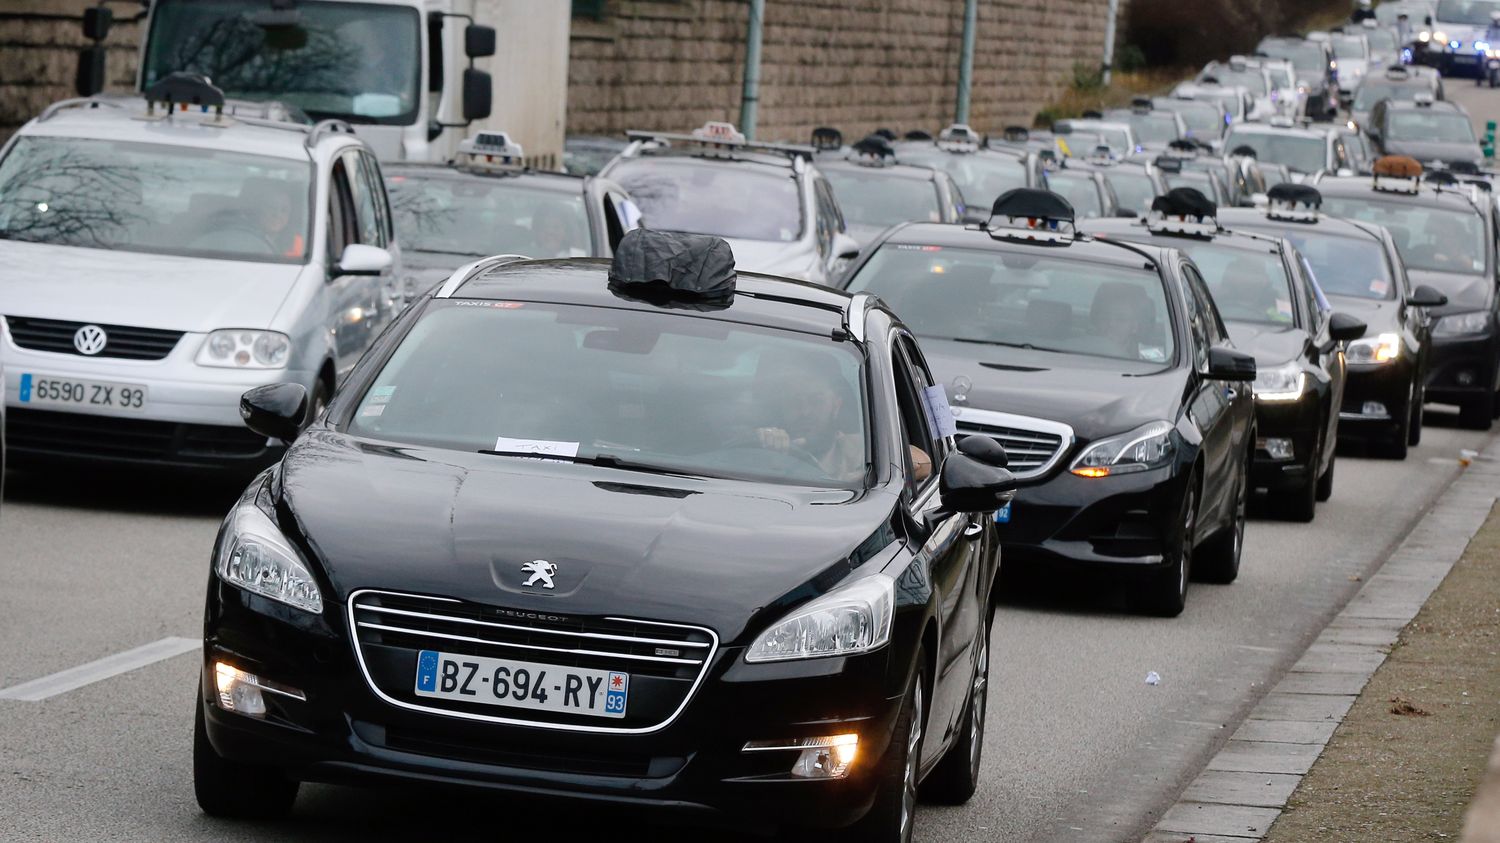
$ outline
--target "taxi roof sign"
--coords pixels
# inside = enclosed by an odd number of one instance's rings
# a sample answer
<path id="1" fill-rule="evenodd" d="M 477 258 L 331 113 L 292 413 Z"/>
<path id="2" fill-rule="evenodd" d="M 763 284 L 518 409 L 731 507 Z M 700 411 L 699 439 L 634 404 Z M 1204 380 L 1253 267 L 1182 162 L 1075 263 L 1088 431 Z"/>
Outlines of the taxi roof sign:
<path id="1" fill-rule="evenodd" d="M 895 151 L 888 139 L 878 134 L 873 134 L 851 145 L 847 160 L 862 166 L 873 167 L 886 167 L 895 164 Z"/>
<path id="2" fill-rule="evenodd" d="M 1374 190 L 1396 193 L 1415 194 L 1420 191 L 1420 179 L 1423 169 L 1421 164 L 1413 158 L 1406 156 L 1387 155 L 1377 159 L 1372 167 Z"/>
<path id="3" fill-rule="evenodd" d="M 980 135 L 967 124 L 955 123 L 945 128 L 940 132 L 936 143 L 938 147 L 948 151 L 959 152 L 973 152 L 978 150 L 980 146 Z"/>
<path id="4" fill-rule="evenodd" d="M 992 238 L 1044 245 L 1066 245 L 1076 239 L 1076 213 L 1066 198 L 1049 190 L 1030 188 L 1014 188 L 999 196 L 992 207 L 991 219 L 983 226 Z"/>
<path id="5" fill-rule="evenodd" d="M 478 169 L 512 170 L 521 168 L 524 155 L 521 145 L 513 142 L 507 133 L 496 131 L 481 131 L 461 142 L 458 149 L 458 155 L 467 159 L 465 163 L 469 166 Z"/>
<path id="6" fill-rule="evenodd" d="M 1177 187 L 1154 199 L 1146 223 L 1146 228 L 1154 233 L 1200 237 L 1211 237 L 1223 230 L 1217 220 L 1217 204 L 1208 198 L 1198 189 L 1190 187 Z"/>
<path id="7" fill-rule="evenodd" d="M 841 130 L 830 127 L 818 127 L 813 129 L 811 137 L 811 144 L 814 149 L 820 151 L 834 151 L 842 148 L 844 141 Z"/>
<path id="8" fill-rule="evenodd" d="M 746 143 L 747 139 L 733 124 L 722 121 L 708 121 L 702 127 L 692 130 L 692 136 L 699 140 L 712 143 L 741 144 Z"/>
<path id="9" fill-rule="evenodd" d="M 1291 183 L 1282 183 L 1273 186 L 1267 193 L 1267 218 L 1274 220 L 1296 222 L 1316 222 L 1322 201 L 1321 193 L 1311 186 Z"/>

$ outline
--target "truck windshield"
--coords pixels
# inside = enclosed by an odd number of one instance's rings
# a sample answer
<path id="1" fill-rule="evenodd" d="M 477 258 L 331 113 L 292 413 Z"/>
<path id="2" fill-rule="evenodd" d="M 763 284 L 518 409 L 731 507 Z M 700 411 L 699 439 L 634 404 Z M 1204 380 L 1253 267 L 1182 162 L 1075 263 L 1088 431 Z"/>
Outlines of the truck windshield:
<path id="1" fill-rule="evenodd" d="M 1436 23 L 1453 23 L 1483 25 L 1488 24 L 1491 13 L 1500 9 L 1500 3 L 1493 0 L 1439 0 L 1434 17 Z"/>
<path id="2" fill-rule="evenodd" d="M 418 10 L 400 5 L 306 0 L 287 10 L 276 10 L 265 0 L 157 0 L 144 53 L 142 81 L 146 87 L 176 70 L 205 74 L 230 97 L 255 100 L 279 100 L 317 118 L 341 118 L 352 122 L 403 125 L 417 121 L 421 47 Z"/>
<path id="3" fill-rule="evenodd" d="M 309 252 L 308 235 L 311 166 L 309 162 L 183 146 L 35 136 L 20 137 L 0 164 L 0 239 L 106 249 L 276 263 L 305 263 Z"/>

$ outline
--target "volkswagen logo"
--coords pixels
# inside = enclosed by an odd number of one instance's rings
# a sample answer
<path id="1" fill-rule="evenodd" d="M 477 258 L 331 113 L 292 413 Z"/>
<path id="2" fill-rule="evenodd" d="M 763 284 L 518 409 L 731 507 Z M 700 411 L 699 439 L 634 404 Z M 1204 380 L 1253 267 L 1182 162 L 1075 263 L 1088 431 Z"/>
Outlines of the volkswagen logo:
<path id="1" fill-rule="evenodd" d="M 106 332 L 98 326 L 90 324 L 80 328 L 74 333 L 73 342 L 75 347 L 80 354 L 91 356 L 99 354 L 106 346 L 108 339 Z"/>

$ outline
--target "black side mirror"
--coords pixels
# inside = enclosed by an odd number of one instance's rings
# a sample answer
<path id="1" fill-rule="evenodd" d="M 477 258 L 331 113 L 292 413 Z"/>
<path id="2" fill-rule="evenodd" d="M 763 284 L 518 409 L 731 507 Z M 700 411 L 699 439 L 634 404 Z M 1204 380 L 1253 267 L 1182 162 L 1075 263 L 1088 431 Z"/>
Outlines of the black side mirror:
<path id="1" fill-rule="evenodd" d="M 467 68 L 463 71 L 462 84 L 462 109 L 464 121 L 471 122 L 487 118 L 491 115 L 493 86 L 490 74 L 473 68 Z"/>
<path id="2" fill-rule="evenodd" d="M 980 462 L 994 467 L 1003 468 L 1008 468 L 1008 455 L 1004 447 L 997 441 L 989 436 L 976 434 L 965 436 L 958 440 L 958 448 L 959 452 Z"/>
<path id="3" fill-rule="evenodd" d="M 492 27 L 483 25 L 469 24 L 464 31 L 465 56 L 472 59 L 493 56 L 496 52 L 496 30 Z"/>
<path id="4" fill-rule="evenodd" d="M 992 513 L 1009 501 L 1018 485 L 1014 476 L 1006 469 L 986 464 L 961 452 L 949 456 L 944 463 L 939 478 L 939 494 L 942 508 L 948 512 L 967 513 Z"/>
<path id="5" fill-rule="evenodd" d="M 1256 364 L 1253 356 L 1227 347 L 1214 347 L 1209 349 L 1208 358 L 1208 377 L 1215 380 L 1236 381 L 1254 381 L 1256 376 Z"/>
<path id="6" fill-rule="evenodd" d="M 307 412 L 308 396 L 306 388 L 300 384 L 290 383 L 280 383 L 257 387 L 242 394 L 239 406 L 241 418 L 250 430 L 273 439 L 290 442 L 296 438 L 300 431 Z"/>
<path id="7" fill-rule="evenodd" d="M 1366 323 L 1348 314 L 1336 312 L 1331 315 L 1329 325 L 1329 334 L 1334 341 L 1345 342 L 1359 339 L 1365 335 L 1367 328 Z"/>
<path id="8" fill-rule="evenodd" d="M 1428 285 L 1418 285 L 1412 292 L 1406 301 L 1409 306 L 1427 308 L 1441 307 L 1449 302 L 1448 297 L 1440 291 Z"/>
<path id="9" fill-rule="evenodd" d="M 1429 27 L 1432 25 L 1433 19 L 1431 15 L 1424 16 L 1424 24 Z"/>

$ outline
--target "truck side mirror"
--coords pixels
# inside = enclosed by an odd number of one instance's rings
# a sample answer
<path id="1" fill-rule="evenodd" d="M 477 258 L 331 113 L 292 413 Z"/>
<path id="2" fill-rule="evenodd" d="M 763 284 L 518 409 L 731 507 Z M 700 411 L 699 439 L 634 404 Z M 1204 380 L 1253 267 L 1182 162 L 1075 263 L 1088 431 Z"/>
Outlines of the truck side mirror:
<path id="1" fill-rule="evenodd" d="M 82 20 L 84 37 L 94 41 L 101 41 L 105 40 L 111 27 L 113 18 L 112 10 L 103 6 L 96 6 L 84 10 Z"/>
<path id="2" fill-rule="evenodd" d="M 489 117 L 492 109 L 493 82 L 490 74 L 470 67 L 463 70 L 462 93 L 462 110 L 464 122 L 471 122 Z"/>
<path id="3" fill-rule="evenodd" d="M 105 86 L 106 49 L 102 43 L 96 43 L 91 46 L 82 48 L 78 52 L 78 59 L 75 77 L 75 91 L 79 97 L 87 97 L 102 92 Z"/>
<path id="4" fill-rule="evenodd" d="M 464 31 L 464 38 L 465 54 L 469 59 L 493 56 L 496 52 L 496 31 L 493 27 L 475 24 L 469 24 Z"/>

